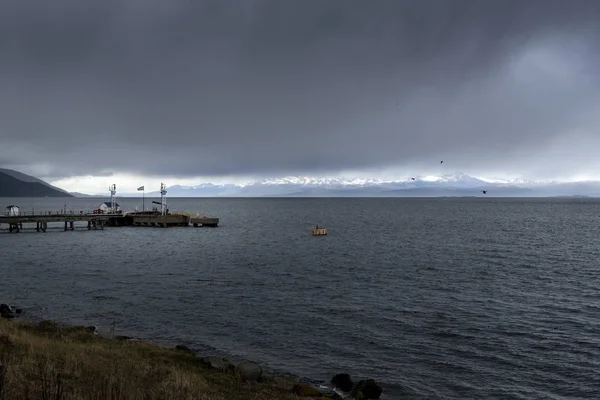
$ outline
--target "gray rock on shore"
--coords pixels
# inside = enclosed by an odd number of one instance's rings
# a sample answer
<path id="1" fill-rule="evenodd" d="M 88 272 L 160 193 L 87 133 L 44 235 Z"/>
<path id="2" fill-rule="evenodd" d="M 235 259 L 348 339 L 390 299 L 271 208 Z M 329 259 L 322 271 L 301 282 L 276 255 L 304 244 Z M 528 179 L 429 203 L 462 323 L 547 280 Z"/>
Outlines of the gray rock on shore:
<path id="1" fill-rule="evenodd" d="M 1 305 L 0 303 L 0 317 L 3 318 L 8 319 L 12 319 L 21 314 L 23 310 L 19 309 L 15 309 L 7 304 L 2 303 Z"/>
<path id="2" fill-rule="evenodd" d="M 350 398 L 357 400 L 379 399 L 383 391 L 381 387 L 373 379 L 363 380 L 360 381 L 356 384 L 354 384 L 349 374 L 336 374 L 331 381 L 334 387 L 344 392 L 349 393 Z"/>
<path id="3" fill-rule="evenodd" d="M 98 334 L 97 327 L 95 326 L 85 326 L 84 328 L 86 332 L 90 333 L 91 334 L 96 335 Z"/>
<path id="4" fill-rule="evenodd" d="M 331 383 L 334 387 L 339 389 L 344 392 L 350 392 L 354 386 L 354 384 L 349 374 L 337 374 L 332 378 Z"/>
<path id="5" fill-rule="evenodd" d="M 222 372 L 232 372 L 235 370 L 235 366 L 231 362 L 229 359 L 215 356 L 209 356 L 207 357 L 200 358 L 201 362 L 208 367 Z"/>
<path id="6" fill-rule="evenodd" d="M 175 350 L 180 351 L 184 353 L 186 353 L 190 355 L 195 356 L 195 352 L 186 346 L 184 345 L 176 345 L 175 348 Z"/>
<path id="7" fill-rule="evenodd" d="M 253 362 L 248 361 L 244 361 L 235 366 L 235 371 L 244 381 L 248 381 L 253 382 L 253 381 L 260 382 L 262 378 L 263 371 L 261 366 Z"/>
<path id="8" fill-rule="evenodd" d="M 254 382 L 261 382 L 263 371 L 261 366 L 256 363 L 249 361 L 243 361 L 236 365 L 234 364 L 227 358 L 215 356 L 209 356 L 200 358 L 201 362 L 210 368 L 218 371 L 237 374 L 243 381 Z"/>
<path id="9" fill-rule="evenodd" d="M 351 397 L 358 400 L 379 399 L 382 393 L 382 388 L 372 379 L 359 381 L 352 389 L 350 393 Z"/>

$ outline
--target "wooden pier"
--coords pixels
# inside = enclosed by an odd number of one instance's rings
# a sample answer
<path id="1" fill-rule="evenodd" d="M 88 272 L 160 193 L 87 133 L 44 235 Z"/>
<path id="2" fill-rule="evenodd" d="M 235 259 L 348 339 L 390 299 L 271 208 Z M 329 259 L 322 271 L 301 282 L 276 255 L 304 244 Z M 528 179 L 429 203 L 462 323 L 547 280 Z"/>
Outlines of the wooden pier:
<path id="1" fill-rule="evenodd" d="M 87 230 L 103 229 L 111 218 L 119 217 L 119 215 L 103 214 L 85 214 L 81 212 L 78 214 L 72 213 L 50 214 L 27 214 L 4 216 L 0 214 L 0 224 L 9 224 L 9 232 L 20 232 L 23 228 L 23 224 L 36 224 L 36 231 L 46 232 L 49 223 L 64 223 L 64 230 L 74 230 L 74 222 L 87 222 Z"/>
<path id="2" fill-rule="evenodd" d="M 49 223 L 64 223 L 64 230 L 75 230 L 74 222 L 87 222 L 87 230 L 103 230 L 105 226 L 116 227 L 187 227 L 191 225 L 195 227 L 217 227 L 219 223 L 219 218 L 193 217 L 187 214 L 161 214 L 158 212 L 149 211 L 151 212 L 143 212 L 108 214 L 96 213 L 92 212 L 88 213 L 83 212 L 34 214 L 6 215 L 0 215 L 0 225 L 5 224 L 9 224 L 9 232 L 20 232 L 23 228 L 23 224 L 35 224 L 35 228 L 37 232 L 46 232 Z"/>
<path id="3" fill-rule="evenodd" d="M 111 202 L 104 202 L 96 209 L 91 212 L 82 211 L 76 212 L 71 210 L 67 212 L 66 207 L 61 211 L 38 212 L 37 214 L 32 210 L 31 214 L 21 213 L 19 207 L 15 205 L 8 205 L 6 214 L 0 216 L 0 224 L 9 224 L 9 232 L 18 232 L 23 229 L 23 224 L 35 223 L 37 232 L 46 232 L 49 223 L 64 223 L 64 230 L 74 230 L 74 223 L 78 221 L 86 221 L 88 230 L 103 229 L 105 225 L 117 227 L 127 226 L 138 227 L 189 227 L 191 222 L 194 227 L 202 226 L 217 227 L 219 222 L 219 218 L 198 217 L 192 217 L 186 213 L 170 213 L 166 203 L 166 185 L 161 182 L 160 201 L 152 201 L 153 204 L 159 205 L 160 209 L 155 207 L 150 211 L 133 212 L 123 213 L 116 201 L 116 184 L 109 186 L 111 197 Z M 144 185 L 137 189 L 144 191 Z"/>

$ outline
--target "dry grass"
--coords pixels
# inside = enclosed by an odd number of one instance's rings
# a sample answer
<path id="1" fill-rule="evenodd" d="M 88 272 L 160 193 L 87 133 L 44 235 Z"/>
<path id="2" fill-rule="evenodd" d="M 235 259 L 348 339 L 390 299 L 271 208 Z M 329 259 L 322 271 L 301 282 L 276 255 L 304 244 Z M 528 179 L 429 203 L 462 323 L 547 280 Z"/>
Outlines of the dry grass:
<path id="1" fill-rule="evenodd" d="M 182 400 L 193 399 L 238 400 L 283 400 L 302 399 L 290 393 L 294 381 L 283 378 L 267 378 L 265 382 L 252 385 L 244 383 L 233 375 L 207 369 L 196 357 L 177 351 L 142 342 L 120 341 L 96 336 L 76 327 L 64 328 L 50 322 L 35 324 L 0 320 L 0 400 L 70 400 L 74 399 L 105 400 L 153 400 L 157 399 Z"/>

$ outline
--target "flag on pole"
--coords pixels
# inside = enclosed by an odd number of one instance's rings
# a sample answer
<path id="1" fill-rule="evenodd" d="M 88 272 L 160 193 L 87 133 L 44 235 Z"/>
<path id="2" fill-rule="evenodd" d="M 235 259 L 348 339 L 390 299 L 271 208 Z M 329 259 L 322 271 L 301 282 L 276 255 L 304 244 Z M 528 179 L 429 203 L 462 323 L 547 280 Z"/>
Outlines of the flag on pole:
<path id="1" fill-rule="evenodd" d="M 138 187 L 137 190 L 139 191 L 143 191 L 144 190 L 144 186 L 140 186 L 142 187 Z"/>

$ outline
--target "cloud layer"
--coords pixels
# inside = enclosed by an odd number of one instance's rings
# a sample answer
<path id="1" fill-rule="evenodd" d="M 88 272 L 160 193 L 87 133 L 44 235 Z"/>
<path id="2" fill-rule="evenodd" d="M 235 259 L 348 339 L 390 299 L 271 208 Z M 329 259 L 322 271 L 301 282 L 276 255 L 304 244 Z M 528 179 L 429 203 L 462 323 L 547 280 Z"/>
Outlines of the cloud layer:
<path id="1" fill-rule="evenodd" d="M 582 173 L 600 166 L 595 150 L 600 144 L 598 107 L 600 103 L 598 49 L 600 26 L 600 2 L 548 0 L 449 1 L 445 0 L 384 1 L 246 0 L 242 2 L 206 1 L 98 1 L 3 1 L 0 14 L 0 165 L 52 177 L 113 174 L 190 176 L 324 174 L 337 171 L 390 167 L 424 174 L 440 170 L 439 160 L 445 160 L 448 168 L 469 173 L 521 174 L 535 179 Z"/>

